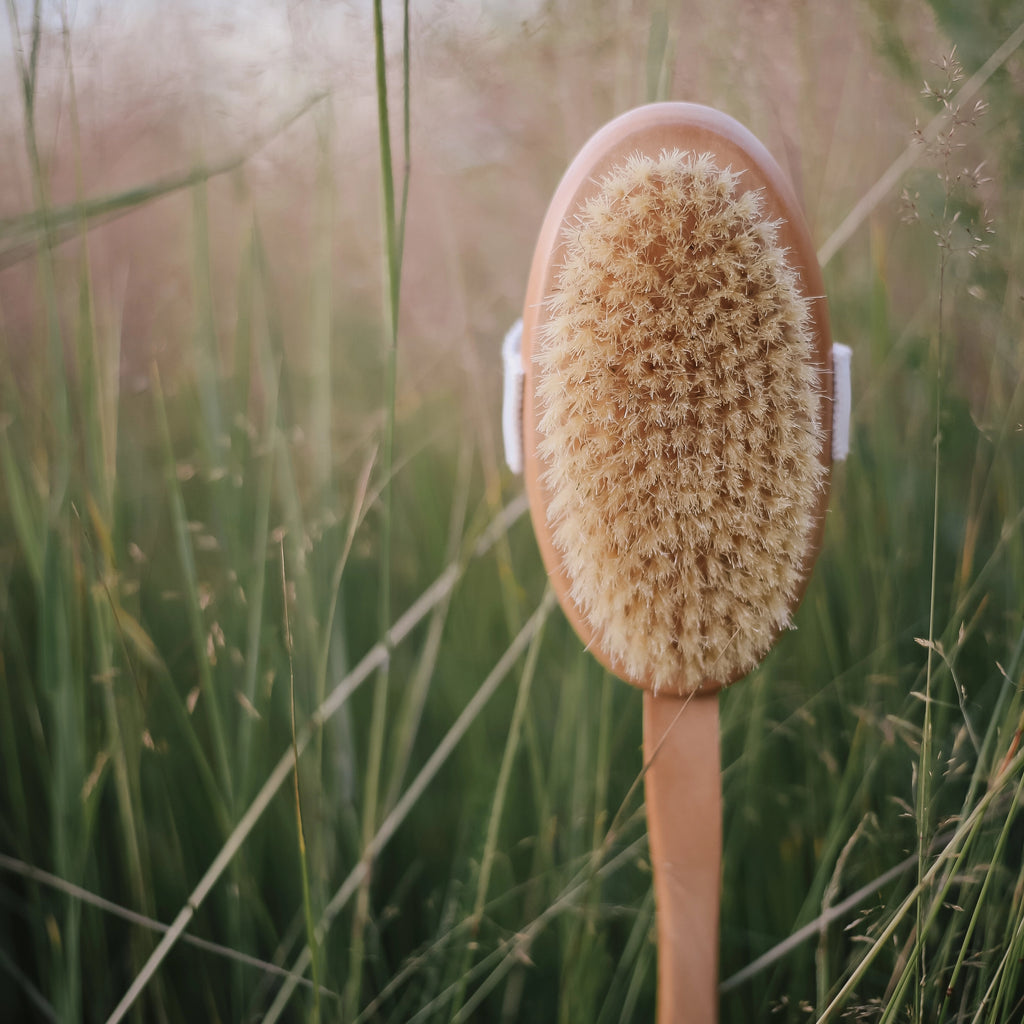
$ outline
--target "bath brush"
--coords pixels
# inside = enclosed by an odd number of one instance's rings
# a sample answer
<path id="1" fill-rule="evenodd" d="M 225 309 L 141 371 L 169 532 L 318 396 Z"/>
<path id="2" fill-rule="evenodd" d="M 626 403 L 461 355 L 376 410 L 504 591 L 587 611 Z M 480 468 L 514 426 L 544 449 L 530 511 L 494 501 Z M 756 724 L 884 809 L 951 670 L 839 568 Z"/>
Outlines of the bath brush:
<path id="1" fill-rule="evenodd" d="M 641 106 L 609 123 L 584 146 L 558 186 L 537 240 L 519 335 L 507 339 L 507 354 L 522 388 L 505 408 L 512 464 L 521 459 L 534 527 L 547 572 L 568 618 L 585 645 L 609 670 L 643 690 L 646 806 L 658 925 L 658 1022 L 708 1024 L 716 1019 L 721 830 L 718 692 L 751 671 L 791 622 L 821 542 L 828 499 L 833 437 L 833 364 L 827 305 L 815 251 L 793 190 L 776 162 L 748 130 L 719 111 L 683 102 Z"/>

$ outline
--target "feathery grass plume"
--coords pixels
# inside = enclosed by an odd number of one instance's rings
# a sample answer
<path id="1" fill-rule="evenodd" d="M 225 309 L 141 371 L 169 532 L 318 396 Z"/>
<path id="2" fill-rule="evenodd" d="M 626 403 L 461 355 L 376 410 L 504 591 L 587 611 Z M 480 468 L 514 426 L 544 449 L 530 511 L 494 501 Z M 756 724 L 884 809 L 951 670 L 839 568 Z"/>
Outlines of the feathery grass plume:
<path id="1" fill-rule="evenodd" d="M 693 692 L 709 679 L 730 679 L 754 667 L 788 619 L 814 525 L 812 509 L 823 478 L 808 303 L 776 239 L 778 224 L 763 217 L 760 193 L 740 190 L 739 175 L 717 167 L 710 156 L 664 150 L 657 159 L 637 154 L 611 170 L 565 232 L 566 247 L 538 360 L 541 444 L 554 540 L 572 583 L 572 595 L 613 656 L 630 673 L 649 677 L 655 689 L 669 685 Z"/>

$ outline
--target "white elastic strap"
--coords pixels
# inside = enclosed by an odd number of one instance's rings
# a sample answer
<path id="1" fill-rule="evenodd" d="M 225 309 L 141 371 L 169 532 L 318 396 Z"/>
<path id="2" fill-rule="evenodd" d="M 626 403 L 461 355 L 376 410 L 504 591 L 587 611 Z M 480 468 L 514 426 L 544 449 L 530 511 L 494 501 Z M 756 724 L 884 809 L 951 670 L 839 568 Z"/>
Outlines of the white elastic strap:
<path id="1" fill-rule="evenodd" d="M 518 474 L 523 470 L 522 435 L 522 416 L 524 376 L 521 359 L 522 320 L 518 319 L 510 328 L 505 336 L 502 348 L 504 368 L 504 386 L 502 419 L 505 460 L 512 472 Z M 837 343 L 833 347 L 833 407 L 832 458 L 834 462 L 844 461 L 849 454 L 851 406 L 851 369 L 852 351 L 850 347 Z"/>
<path id="2" fill-rule="evenodd" d="M 505 460 L 512 472 L 518 474 L 523 470 L 522 431 L 522 416 L 524 375 L 521 358 L 522 320 L 518 319 L 505 334 L 502 350 L 504 369 L 504 386 L 502 420 Z"/>
<path id="3" fill-rule="evenodd" d="M 851 395 L 851 371 L 852 349 L 846 345 L 835 343 L 832 348 L 833 364 L 833 409 L 832 458 L 834 462 L 845 460 L 849 452 L 850 442 L 850 427 L 852 400 Z"/>

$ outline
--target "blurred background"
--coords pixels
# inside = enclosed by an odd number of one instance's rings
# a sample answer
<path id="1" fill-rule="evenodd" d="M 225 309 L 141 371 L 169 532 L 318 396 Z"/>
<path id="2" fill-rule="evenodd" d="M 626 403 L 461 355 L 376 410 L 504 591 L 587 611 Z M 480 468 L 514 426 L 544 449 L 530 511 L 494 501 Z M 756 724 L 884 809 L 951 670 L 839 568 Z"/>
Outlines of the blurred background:
<path id="1" fill-rule="evenodd" d="M 1014 1021 L 1024 1012 L 1020 731 L 1024 624 L 1024 230 L 1024 3 L 866 0 L 840 5 L 788 0 L 444 2 L 69 3 L 10 1 L 0 24 L 0 938 L 0 1002 L 6 1020 L 482 1020 L 637 1021 L 654 1019 L 655 952 L 641 780 L 640 695 L 601 672 L 550 603 L 517 478 L 505 470 L 500 445 L 500 338 L 519 313 L 537 230 L 559 178 L 583 142 L 608 119 L 644 101 L 676 98 L 715 106 L 748 125 L 791 176 L 822 254 L 836 339 L 854 348 L 853 454 L 836 472 L 825 547 L 793 630 L 753 675 L 723 696 L 725 831 L 721 963 L 723 1020 Z"/>

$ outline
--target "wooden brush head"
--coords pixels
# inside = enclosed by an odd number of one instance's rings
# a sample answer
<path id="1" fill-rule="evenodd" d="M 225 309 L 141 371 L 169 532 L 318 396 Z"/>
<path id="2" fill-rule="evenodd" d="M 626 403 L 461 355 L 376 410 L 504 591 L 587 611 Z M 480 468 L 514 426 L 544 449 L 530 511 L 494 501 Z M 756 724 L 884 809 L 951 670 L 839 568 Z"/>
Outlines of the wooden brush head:
<path id="1" fill-rule="evenodd" d="M 530 275 L 523 320 L 524 402 L 524 466 L 534 526 L 545 565 L 567 615 L 585 644 L 607 667 L 631 683 L 664 694 L 712 693 L 749 672 L 792 619 L 821 542 L 828 497 L 831 438 L 831 339 L 820 269 L 800 208 L 785 175 L 760 143 L 741 125 L 719 112 L 691 104 L 663 103 L 635 109 L 605 126 L 584 146 L 558 187 L 542 226 Z"/>

